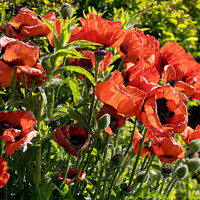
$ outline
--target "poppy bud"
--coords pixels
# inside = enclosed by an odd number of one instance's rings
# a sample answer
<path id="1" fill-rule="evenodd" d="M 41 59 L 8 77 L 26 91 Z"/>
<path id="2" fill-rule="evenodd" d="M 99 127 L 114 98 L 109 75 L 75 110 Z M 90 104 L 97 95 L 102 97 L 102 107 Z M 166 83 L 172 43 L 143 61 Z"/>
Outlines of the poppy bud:
<path id="1" fill-rule="evenodd" d="M 200 139 L 195 139 L 197 140 L 192 140 L 190 143 L 189 148 L 190 148 L 192 152 L 196 152 L 200 151 Z"/>
<path id="2" fill-rule="evenodd" d="M 111 120 L 110 115 L 106 113 L 107 114 L 105 114 L 99 119 L 98 123 L 98 127 L 101 131 L 102 130 L 109 126 Z"/>
<path id="3" fill-rule="evenodd" d="M 96 50 L 95 52 L 94 50 L 94 55 L 97 62 L 99 62 L 105 58 L 106 56 L 106 52 L 103 50 Z"/>
<path id="4" fill-rule="evenodd" d="M 178 168 L 176 172 L 179 179 L 183 179 L 187 176 L 188 172 L 188 166 L 185 164 L 182 165 Z"/>
<path id="5" fill-rule="evenodd" d="M 142 179 L 145 178 L 145 179 L 144 182 L 145 183 L 148 181 L 149 177 L 149 175 L 146 176 L 147 177 L 144 177 L 145 175 L 145 171 L 143 170 L 144 171 L 140 171 L 137 175 L 136 180 L 139 184 L 140 183 L 144 180 Z"/>
<path id="6" fill-rule="evenodd" d="M 122 193 L 124 196 L 130 196 L 132 193 L 132 188 L 131 188 L 127 186 L 125 186 L 124 188 L 123 186 Z"/>
<path id="7" fill-rule="evenodd" d="M 122 166 L 122 165 L 124 161 L 124 155 L 120 153 L 118 153 L 114 155 L 111 159 L 111 164 L 116 167 L 118 167 Z"/>
<path id="8" fill-rule="evenodd" d="M 64 19 L 68 18 L 69 20 L 73 15 L 73 8 L 70 4 L 66 3 L 64 3 L 61 7 L 60 12 Z"/>
<path id="9" fill-rule="evenodd" d="M 162 171 L 161 172 L 164 178 L 170 177 L 171 172 L 172 174 L 172 169 L 168 168 L 162 168 Z"/>
<path id="10" fill-rule="evenodd" d="M 199 153 L 197 152 L 192 152 L 187 155 L 187 156 L 189 159 L 194 158 L 199 158 Z"/>
<path id="11" fill-rule="evenodd" d="M 188 160 L 187 159 L 186 163 L 188 167 L 190 173 L 191 172 L 196 172 L 200 167 L 200 158 L 192 158 Z"/>

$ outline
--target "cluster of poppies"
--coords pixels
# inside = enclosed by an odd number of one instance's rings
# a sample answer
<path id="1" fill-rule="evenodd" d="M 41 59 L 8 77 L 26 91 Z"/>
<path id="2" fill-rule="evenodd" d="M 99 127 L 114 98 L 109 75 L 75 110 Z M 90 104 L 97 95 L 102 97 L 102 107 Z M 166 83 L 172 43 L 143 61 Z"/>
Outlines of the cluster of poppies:
<path id="1" fill-rule="evenodd" d="M 152 36 L 146 35 L 140 30 L 136 28 L 131 30 L 123 29 L 121 22 L 114 22 L 106 20 L 96 14 L 88 14 L 86 19 L 81 18 L 80 21 L 81 26 L 73 27 L 68 43 L 78 40 L 85 40 L 101 44 L 108 51 L 102 50 L 106 56 L 99 63 L 99 72 L 106 70 L 109 66 L 114 56 L 109 52 L 109 48 L 115 48 L 124 62 L 126 68 L 113 71 L 109 79 L 106 81 L 99 82 L 94 90 L 96 97 L 104 104 L 97 116 L 98 120 L 106 111 L 111 117 L 111 124 L 104 129 L 109 135 L 113 135 L 116 129 L 120 128 L 125 124 L 126 118 L 136 116 L 136 119 L 144 124 L 148 131 L 145 143 L 152 139 L 151 145 L 143 148 L 141 156 L 145 156 L 150 153 L 158 155 L 161 162 L 168 163 L 184 157 L 184 148 L 172 137 L 177 133 L 181 133 L 183 139 L 188 146 L 192 140 L 200 139 L 199 126 L 194 130 L 187 126 L 188 122 L 188 114 L 184 101 L 187 102 L 189 97 L 193 99 L 200 99 L 200 66 L 191 55 L 186 53 L 184 49 L 177 42 L 171 42 L 165 45 L 160 48 L 158 40 Z M 19 12 L 15 17 L 12 24 L 4 24 L 0 26 L 0 31 L 6 35 L 0 39 L 0 87 L 9 87 L 15 69 L 17 68 L 17 81 L 21 83 L 20 87 L 23 87 L 23 78 L 22 73 L 26 74 L 28 88 L 31 87 L 33 80 L 36 85 L 44 83 L 47 76 L 40 63 L 38 63 L 39 55 L 39 49 L 34 43 L 30 41 L 26 43 L 23 42 L 27 36 L 47 36 L 50 44 L 54 47 L 54 40 L 53 34 L 43 20 L 39 19 L 35 13 L 25 8 L 21 8 Z M 0 113 L 1 139 L 6 141 L 5 152 L 10 155 L 38 134 L 32 129 L 36 121 L 30 112 L 17 111 L 14 113 L 4 112 Z M 81 125 L 64 125 L 57 129 L 54 138 L 56 142 L 74 156 L 80 156 L 81 151 L 85 150 L 89 144 L 90 138 L 89 134 Z M 70 58 L 69 62 L 86 69 L 90 72 L 95 66 L 95 57 L 94 52 L 86 50 L 79 52 L 88 59 L 80 58 Z M 56 19 L 55 13 L 51 12 L 44 16 L 54 27 L 57 33 L 58 40 L 62 29 L 62 24 L 60 19 Z M 134 134 L 132 151 L 137 154 L 140 144 L 142 135 L 136 131 Z M 77 175 L 77 169 L 70 170 L 68 176 L 73 180 L 74 174 L 70 175 L 71 171 Z M 63 175 L 59 175 L 59 180 L 63 179 Z M 78 75 L 81 80 L 83 75 Z M 81 174 L 85 176 L 84 170 Z M 10 117 L 15 114 L 17 117 Z"/>

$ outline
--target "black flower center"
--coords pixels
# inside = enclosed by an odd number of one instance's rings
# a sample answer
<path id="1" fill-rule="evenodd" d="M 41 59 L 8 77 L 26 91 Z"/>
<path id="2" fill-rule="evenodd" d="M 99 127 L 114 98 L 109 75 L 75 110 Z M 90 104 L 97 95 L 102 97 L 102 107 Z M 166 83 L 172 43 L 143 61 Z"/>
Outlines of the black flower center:
<path id="1" fill-rule="evenodd" d="M 174 116 L 174 112 L 173 111 L 169 112 L 167 105 L 167 100 L 164 98 L 160 98 L 162 99 L 158 99 L 156 100 L 157 106 L 157 113 L 160 120 L 160 122 L 162 125 L 167 124 L 168 124 L 168 118 L 170 118 Z"/>
<path id="2" fill-rule="evenodd" d="M 74 173 L 67 175 L 68 180 L 69 179 L 72 179 L 76 177 L 78 175 L 75 173 Z"/>
<path id="3" fill-rule="evenodd" d="M 174 86 L 175 85 L 177 81 L 176 80 L 172 80 L 168 82 L 173 88 Z"/>
<path id="4" fill-rule="evenodd" d="M 11 126 L 7 121 L 1 121 L 0 124 L 0 135 L 2 135 L 5 130 L 11 128 L 12 128 L 12 124 Z"/>
<path id="5" fill-rule="evenodd" d="M 85 137 L 82 135 L 71 135 L 69 140 L 73 145 L 78 146 L 83 145 L 85 142 Z"/>

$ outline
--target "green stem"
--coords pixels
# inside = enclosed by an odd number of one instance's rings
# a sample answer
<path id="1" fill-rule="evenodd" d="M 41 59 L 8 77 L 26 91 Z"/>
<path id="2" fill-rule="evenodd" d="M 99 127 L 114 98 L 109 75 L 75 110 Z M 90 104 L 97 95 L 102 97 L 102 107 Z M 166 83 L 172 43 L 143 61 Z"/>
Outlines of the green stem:
<path id="1" fill-rule="evenodd" d="M 171 191 L 175 185 L 178 180 L 178 177 L 176 177 L 173 181 L 169 189 L 166 194 L 166 197 L 168 197 Z"/>
<path id="2" fill-rule="evenodd" d="M 22 72 L 23 76 L 24 87 L 25 93 L 25 98 L 28 98 L 28 92 L 27 83 L 26 76 L 25 72 Z"/>
<path id="3" fill-rule="evenodd" d="M 125 153 L 124 154 L 124 158 L 126 156 L 130 149 L 132 145 L 133 141 L 133 140 L 135 133 L 137 122 L 136 118 L 135 120 L 133 129 L 133 133 L 132 133 L 130 142 L 127 148 Z"/>
<path id="4" fill-rule="evenodd" d="M 77 177 L 75 181 L 75 183 L 73 189 L 73 196 L 76 200 L 78 185 L 78 178 L 80 175 L 81 171 L 83 167 L 84 159 L 86 154 L 84 150 L 84 153 L 82 157 L 81 163 L 80 163 L 78 172 Z"/>
<path id="5" fill-rule="evenodd" d="M 161 195 L 162 193 L 162 192 L 165 182 L 166 178 L 164 178 L 161 185 L 159 192 Z"/>
<path id="6" fill-rule="evenodd" d="M 125 60 L 127 57 L 126 55 L 121 61 L 118 67 L 118 71 L 120 71 L 123 65 Z"/>
<path id="7" fill-rule="evenodd" d="M 15 94 L 16 82 L 17 68 L 16 66 L 13 73 L 13 75 L 11 83 L 11 89 L 10 98 L 13 98 Z"/>
<path id="8" fill-rule="evenodd" d="M 135 172 L 138 164 L 141 152 L 142 151 L 144 142 L 146 137 L 147 131 L 147 129 L 145 129 L 144 135 L 143 135 L 140 146 L 138 152 L 134 165 L 131 176 L 129 182 L 128 186 L 130 187 L 132 183 Z"/>
<path id="9" fill-rule="evenodd" d="M 147 167 L 145 165 L 147 161 L 148 158 L 149 160 L 149 155 L 145 156 L 144 160 L 140 169 L 141 172 L 143 170 Z"/>
<path id="10" fill-rule="evenodd" d="M 117 181 L 116 180 L 118 174 L 120 170 L 120 167 L 119 167 L 116 172 L 114 176 L 113 180 L 109 189 L 107 199 L 109 200 L 110 198 L 111 192 L 114 186 Z"/>
<path id="11" fill-rule="evenodd" d="M 71 158 L 71 154 L 68 154 L 68 157 L 65 170 L 63 178 L 63 183 L 64 185 L 65 181 L 69 167 L 70 160 Z"/>
<path id="12" fill-rule="evenodd" d="M 115 133 L 115 135 L 114 144 L 112 152 L 111 157 L 115 154 L 115 151 L 117 144 L 119 136 L 119 134 L 116 130 Z M 116 134 L 116 132 L 117 132 L 117 133 Z"/>
<path id="13" fill-rule="evenodd" d="M 173 184 L 177 177 L 175 176 L 173 176 L 171 180 L 166 187 L 164 193 L 162 193 L 166 196 L 168 192 Z"/>

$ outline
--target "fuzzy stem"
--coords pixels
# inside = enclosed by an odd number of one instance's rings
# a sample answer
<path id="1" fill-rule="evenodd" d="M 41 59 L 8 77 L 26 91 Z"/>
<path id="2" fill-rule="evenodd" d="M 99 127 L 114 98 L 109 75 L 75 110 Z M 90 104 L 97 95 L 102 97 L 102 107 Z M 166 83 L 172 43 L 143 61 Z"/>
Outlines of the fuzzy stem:
<path id="1" fill-rule="evenodd" d="M 25 93 L 25 98 L 29 97 L 28 96 L 28 92 L 27 83 L 26 76 L 25 72 L 22 72 L 23 76 L 24 87 Z"/>
<path id="2" fill-rule="evenodd" d="M 13 98 L 15 93 L 16 83 L 17 67 L 15 67 L 13 74 L 12 80 L 11 83 L 11 89 L 10 98 Z"/>
<path id="3" fill-rule="evenodd" d="M 138 152 L 134 165 L 131 176 L 129 182 L 128 186 L 130 187 L 132 184 L 133 178 L 138 164 L 140 156 L 143 146 L 146 136 L 147 132 L 147 129 L 145 129 L 144 135 L 143 135 L 140 146 Z"/>

